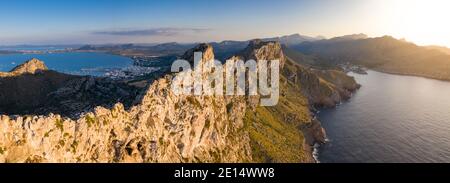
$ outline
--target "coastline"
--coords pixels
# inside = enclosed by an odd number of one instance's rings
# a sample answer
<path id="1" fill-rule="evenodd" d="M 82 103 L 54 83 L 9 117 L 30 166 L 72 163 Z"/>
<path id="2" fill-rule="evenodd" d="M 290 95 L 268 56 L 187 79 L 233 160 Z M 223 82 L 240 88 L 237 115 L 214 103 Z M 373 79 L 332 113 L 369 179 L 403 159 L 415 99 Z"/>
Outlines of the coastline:
<path id="1" fill-rule="evenodd" d="M 321 126 L 319 123 L 320 127 L 320 128 L 323 132 L 323 138 L 324 138 L 323 142 L 317 141 L 313 138 L 314 143 L 313 144 L 309 143 L 308 145 L 306 136 L 305 135 L 304 149 L 307 155 L 308 155 L 306 163 L 320 163 L 319 156 L 319 150 L 321 146 L 329 142 L 326 135 L 326 129 Z M 440 79 L 435 77 L 431 77 L 424 75 L 413 74 L 409 74 L 398 72 L 394 72 L 388 71 L 381 69 L 372 68 L 368 68 L 367 71 L 372 71 L 386 74 L 402 76 L 413 77 L 435 80 L 445 82 L 450 82 L 450 79 Z M 315 120 L 317 120 L 320 124 L 320 119 L 317 115 L 319 111 L 319 109 L 323 109 L 323 107 L 319 108 L 317 113 L 315 113 Z M 340 104 L 337 104 L 333 107 L 331 107 L 332 110 L 336 110 L 334 109 Z M 352 96 L 346 100 L 341 101 L 345 102 L 350 100 Z M 351 93 L 353 94 L 359 90 L 356 90 Z M 364 75 L 365 74 L 357 73 L 356 74 Z M 312 131 L 317 131 L 317 129 L 316 129 Z"/>
<path id="2" fill-rule="evenodd" d="M 328 143 L 329 141 L 328 137 L 327 136 L 326 130 L 322 125 L 322 123 L 319 118 L 318 115 L 320 113 L 320 109 L 323 109 L 327 107 L 320 107 L 314 114 L 314 119 L 312 123 L 316 126 L 315 128 L 311 128 L 313 132 L 313 133 L 318 134 L 318 136 L 314 136 L 312 143 L 306 143 L 307 139 L 305 135 L 305 140 L 304 145 L 308 146 L 308 148 L 304 148 L 308 155 L 308 163 L 311 163 L 311 159 L 313 164 L 314 163 L 320 163 L 319 155 L 320 151 L 319 150 L 321 145 Z M 358 92 L 358 90 L 363 86 L 358 83 L 359 87 L 353 91 L 351 93 L 350 97 L 345 99 L 343 99 L 338 103 L 336 103 L 333 107 L 329 107 L 329 109 L 336 110 L 336 107 L 343 103 L 343 102 L 347 102 L 352 98 L 354 93 Z M 306 134 L 305 131 L 304 134 Z M 363 75 L 365 74 L 360 74 Z"/>
<path id="3" fill-rule="evenodd" d="M 305 150 L 306 158 L 306 162 L 309 163 L 320 163 L 320 162 L 317 157 L 317 152 L 320 145 L 327 143 L 326 136 L 326 131 L 321 125 L 319 121 L 320 120 L 314 119 L 319 122 L 320 127 L 314 128 L 316 127 L 310 127 L 312 128 L 313 138 L 314 143 L 310 144 L 309 142 L 308 144 L 306 139 L 303 143 L 303 149 Z M 408 74 L 400 72 L 394 72 L 388 71 L 381 69 L 371 68 L 367 70 L 369 70 L 381 73 L 396 75 L 402 76 L 417 77 L 428 79 L 438 80 L 440 81 L 449 82 L 450 80 L 450 79 L 441 79 L 425 75 L 413 74 Z M 117 54 L 112 52 L 94 51 L 67 51 L 64 53 L 79 52 L 86 52 L 88 53 L 93 52 L 104 53 L 121 56 L 131 58 L 132 60 L 132 56 L 125 55 L 121 54 Z M 322 135 L 315 136 L 316 133 L 321 133 Z M 330 108 L 335 108 L 338 104 L 333 107 Z M 321 138 L 324 138 L 323 142 L 322 142 Z M 353 93 L 358 91 L 356 89 Z M 316 124 L 311 125 L 312 126 Z M 63 53 L 65 52 L 60 52 Z M 22 53 L 25 54 L 27 53 Z M 347 100 L 342 100 L 345 101 Z"/>
<path id="4" fill-rule="evenodd" d="M 320 121 L 319 120 L 315 118 L 308 126 L 302 129 L 303 135 L 304 135 L 303 148 L 307 156 L 305 162 L 306 163 L 320 163 L 319 159 L 318 158 L 318 147 L 320 147 L 320 144 L 323 144 L 327 142 L 326 131 L 322 126 Z"/>
<path id="5" fill-rule="evenodd" d="M 384 69 L 374 68 L 370 68 L 367 70 L 370 70 L 382 73 L 389 74 L 405 76 L 416 77 L 424 78 L 428 79 L 432 79 L 446 82 L 450 82 L 450 78 L 441 78 L 427 75 L 423 74 L 411 74 L 399 72 L 393 71 L 389 71 Z"/>
<path id="6" fill-rule="evenodd" d="M 308 143 L 307 140 L 308 142 L 306 135 L 305 136 L 305 141 L 303 145 L 303 148 L 308 156 L 306 161 L 304 162 L 309 163 L 320 163 L 318 155 L 318 151 L 321 145 L 322 145 L 329 142 L 326 136 L 326 129 L 324 129 L 321 125 L 320 127 L 322 131 L 323 129 L 323 132 L 325 140 L 324 139 L 323 143 L 318 141 L 315 143 Z M 384 69 L 369 68 L 368 71 L 372 71 L 387 74 L 402 76 L 415 77 L 427 79 L 436 80 L 444 82 L 450 82 L 450 79 L 442 79 L 425 75 L 415 74 L 408 74 L 400 72 L 394 72 L 383 70 Z M 320 121 L 320 118 L 317 117 L 316 121 Z M 317 132 L 318 129 L 312 129 L 312 130 Z M 311 140 L 316 141 L 315 137 Z M 333 108 L 332 106 L 333 110 L 338 104 Z M 357 90 L 352 93 L 359 91 Z M 345 100 L 343 102 L 347 101 L 349 100 Z M 355 73 L 358 74 L 360 73 Z"/>

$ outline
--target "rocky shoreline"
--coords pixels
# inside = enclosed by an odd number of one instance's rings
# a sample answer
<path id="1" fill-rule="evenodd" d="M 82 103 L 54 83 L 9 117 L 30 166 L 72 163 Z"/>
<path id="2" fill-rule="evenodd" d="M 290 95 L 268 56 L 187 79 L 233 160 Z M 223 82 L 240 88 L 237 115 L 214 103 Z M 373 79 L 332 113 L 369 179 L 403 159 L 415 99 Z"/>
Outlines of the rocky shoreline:
<path id="1" fill-rule="evenodd" d="M 305 139 L 304 138 L 303 147 L 305 151 L 306 151 L 308 155 L 307 158 L 306 163 L 320 163 L 318 155 L 318 148 L 322 145 L 328 142 L 328 139 L 326 133 L 326 129 L 322 127 L 322 125 L 319 119 L 315 116 L 314 117 L 313 122 L 308 126 L 302 129 Z M 355 92 L 357 91 L 352 91 Z"/>
<path id="2" fill-rule="evenodd" d="M 305 138 L 303 144 L 303 146 L 308 155 L 307 163 L 318 163 L 317 155 L 315 155 L 315 153 L 317 146 L 318 145 L 326 143 L 326 139 L 327 139 L 325 130 L 321 125 L 320 120 L 319 122 L 316 118 L 311 125 L 308 127 L 302 130 Z"/>

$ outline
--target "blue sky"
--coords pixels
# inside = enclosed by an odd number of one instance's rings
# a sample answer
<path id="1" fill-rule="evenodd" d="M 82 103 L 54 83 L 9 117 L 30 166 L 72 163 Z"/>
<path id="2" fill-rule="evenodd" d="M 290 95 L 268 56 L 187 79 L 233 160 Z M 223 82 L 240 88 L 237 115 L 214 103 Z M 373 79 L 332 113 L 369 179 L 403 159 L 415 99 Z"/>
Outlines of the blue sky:
<path id="1" fill-rule="evenodd" d="M 0 45 L 13 44 L 66 44 L 89 43 L 146 43 L 175 41 L 180 42 L 195 42 L 229 40 L 243 40 L 261 37 L 269 37 L 297 33 L 313 36 L 320 35 L 330 37 L 361 32 L 373 36 L 378 36 L 389 34 L 401 37 L 401 32 L 386 28 L 386 19 L 380 19 L 380 12 L 386 17 L 385 6 L 390 6 L 387 1 L 382 5 L 379 0 L 317 0 L 313 1 L 291 0 L 270 1 L 270 0 L 164 0 L 158 1 L 140 0 L 15 0 L 13 1 L 0 1 Z"/>

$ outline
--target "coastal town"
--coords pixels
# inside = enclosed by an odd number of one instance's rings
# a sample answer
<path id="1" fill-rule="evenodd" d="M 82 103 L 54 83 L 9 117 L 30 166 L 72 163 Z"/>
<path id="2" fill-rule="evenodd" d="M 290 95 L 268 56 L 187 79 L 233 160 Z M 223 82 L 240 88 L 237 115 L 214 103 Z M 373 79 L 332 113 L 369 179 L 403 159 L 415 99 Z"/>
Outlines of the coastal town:
<path id="1" fill-rule="evenodd" d="M 133 65 L 125 68 L 117 69 L 108 69 L 104 74 L 105 77 L 108 77 L 114 79 L 132 79 L 138 77 L 144 76 L 148 74 L 152 73 L 161 69 L 160 67 L 149 67 L 137 66 Z"/>

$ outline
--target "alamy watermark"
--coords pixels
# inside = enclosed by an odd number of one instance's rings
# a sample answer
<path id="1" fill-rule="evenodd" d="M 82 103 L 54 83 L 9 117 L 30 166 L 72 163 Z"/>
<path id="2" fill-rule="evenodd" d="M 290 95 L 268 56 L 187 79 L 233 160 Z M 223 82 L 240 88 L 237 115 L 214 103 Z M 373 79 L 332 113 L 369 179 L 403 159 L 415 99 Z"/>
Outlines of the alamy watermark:
<path id="1" fill-rule="evenodd" d="M 214 59 L 208 60 L 203 60 L 203 52 L 194 52 L 194 65 L 192 69 L 190 62 L 185 60 L 176 60 L 172 65 L 171 72 L 179 72 L 173 80 L 171 88 L 175 95 L 218 96 L 227 95 L 252 96 L 261 95 L 260 106 L 273 106 L 277 104 L 279 99 L 279 60 L 273 60 L 269 61 L 265 60 L 249 60 L 245 62 L 242 60 L 227 60 L 224 65 L 219 61 Z"/>

